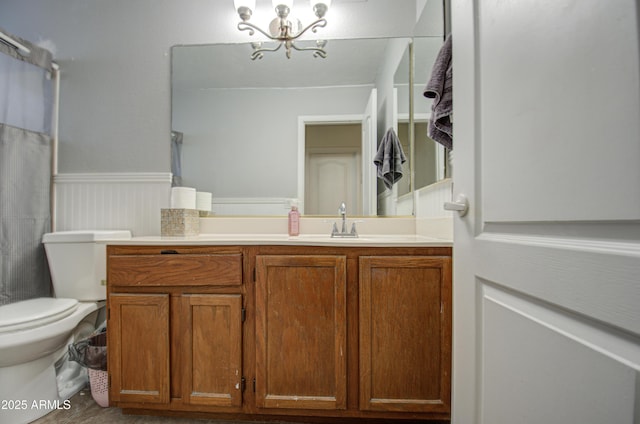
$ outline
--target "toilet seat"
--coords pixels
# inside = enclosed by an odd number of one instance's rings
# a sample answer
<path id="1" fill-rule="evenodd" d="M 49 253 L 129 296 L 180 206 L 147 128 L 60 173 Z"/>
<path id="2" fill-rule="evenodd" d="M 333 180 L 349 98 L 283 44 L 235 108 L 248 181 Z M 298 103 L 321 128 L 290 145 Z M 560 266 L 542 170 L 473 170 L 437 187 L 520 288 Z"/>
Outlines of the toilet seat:
<path id="1" fill-rule="evenodd" d="M 36 298 L 3 305 L 0 309 L 0 334 L 39 327 L 62 319 L 74 313 L 78 307 L 79 302 L 75 299 L 59 298 Z"/>

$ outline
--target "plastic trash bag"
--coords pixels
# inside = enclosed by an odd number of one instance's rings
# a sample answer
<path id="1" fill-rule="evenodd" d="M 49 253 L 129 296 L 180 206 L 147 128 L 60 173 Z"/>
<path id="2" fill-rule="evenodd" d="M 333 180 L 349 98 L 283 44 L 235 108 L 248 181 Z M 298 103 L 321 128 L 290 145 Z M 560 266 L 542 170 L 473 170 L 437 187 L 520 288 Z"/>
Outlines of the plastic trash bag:
<path id="1" fill-rule="evenodd" d="M 88 337 L 71 344 L 68 346 L 69 358 L 74 361 L 87 368 L 104 371 L 107 371 L 107 344 L 106 323 L 104 323 L 93 333 Z"/>

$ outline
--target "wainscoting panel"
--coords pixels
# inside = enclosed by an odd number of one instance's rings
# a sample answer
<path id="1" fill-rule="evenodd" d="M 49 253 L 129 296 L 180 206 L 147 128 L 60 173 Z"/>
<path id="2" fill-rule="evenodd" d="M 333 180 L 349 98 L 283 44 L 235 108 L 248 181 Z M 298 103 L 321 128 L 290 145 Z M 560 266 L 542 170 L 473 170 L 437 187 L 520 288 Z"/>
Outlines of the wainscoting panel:
<path id="1" fill-rule="evenodd" d="M 445 202 L 451 201 L 452 195 L 452 179 L 445 179 L 421 189 L 416 192 L 416 233 L 420 235 L 445 239 L 445 240 L 453 240 L 453 212 L 444 210 L 443 206 Z"/>
<path id="2" fill-rule="evenodd" d="M 54 177 L 54 227 L 56 231 L 96 229 L 122 229 L 132 231 L 134 236 L 147 236 L 160 235 L 160 209 L 170 207 L 171 173 L 79 173 L 77 174 L 59 174 Z"/>
<path id="3" fill-rule="evenodd" d="M 452 179 L 445 179 L 438 182 L 418 190 L 416 193 L 416 217 L 423 218 L 429 218 L 452 217 L 452 212 L 444 210 L 443 203 L 451 201 L 452 191 Z"/>
<path id="4" fill-rule="evenodd" d="M 212 201 L 212 212 L 214 215 L 227 216 L 286 216 L 290 209 L 292 199 L 288 198 L 218 198 L 214 197 Z"/>

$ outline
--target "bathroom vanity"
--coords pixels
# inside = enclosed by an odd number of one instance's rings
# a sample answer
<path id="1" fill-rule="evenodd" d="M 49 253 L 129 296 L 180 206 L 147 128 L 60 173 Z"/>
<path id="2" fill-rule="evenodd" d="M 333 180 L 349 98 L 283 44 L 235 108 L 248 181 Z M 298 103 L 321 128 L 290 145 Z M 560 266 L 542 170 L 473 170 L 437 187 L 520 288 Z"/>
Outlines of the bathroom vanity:
<path id="1" fill-rule="evenodd" d="M 203 236 L 188 240 L 143 239 L 111 244 L 107 248 L 109 405 L 122 408 L 125 413 L 136 413 L 250 420 L 319 420 L 343 423 L 345 419 L 444 420 L 450 418 L 451 342 L 451 244 L 414 239 L 357 240 L 339 241 L 322 238 L 287 238 L 251 237 L 206 240 Z"/>

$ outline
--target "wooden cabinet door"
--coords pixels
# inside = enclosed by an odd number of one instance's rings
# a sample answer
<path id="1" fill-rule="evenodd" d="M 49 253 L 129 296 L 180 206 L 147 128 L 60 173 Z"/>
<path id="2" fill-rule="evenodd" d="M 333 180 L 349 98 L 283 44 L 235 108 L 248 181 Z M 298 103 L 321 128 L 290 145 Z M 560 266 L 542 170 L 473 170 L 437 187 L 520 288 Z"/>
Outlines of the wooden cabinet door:
<path id="1" fill-rule="evenodd" d="M 194 405 L 219 406 L 240 406 L 242 402 L 242 366 L 242 299 L 240 294 L 195 294 L 182 296 L 182 318 L 184 323 L 182 341 L 186 349 L 183 356 L 183 392 L 186 403 Z"/>
<path id="2" fill-rule="evenodd" d="M 342 256 L 293 256 L 259 255 L 256 259 L 257 272 L 256 293 L 256 400 L 258 408 L 341 409 L 346 409 L 346 259 Z"/>
<path id="3" fill-rule="evenodd" d="M 450 409 L 451 327 L 451 259 L 447 257 L 418 257 L 414 256 L 392 257 L 373 256 L 360 258 L 359 315 L 360 323 L 360 409 L 372 411 L 438 412 L 448 413 Z"/>
<path id="4" fill-rule="evenodd" d="M 169 403 L 169 298 L 169 294 L 125 294 L 111 293 L 109 297 L 108 344 L 108 369 L 111 379 L 109 394 L 111 402 L 130 402 Z"/>

